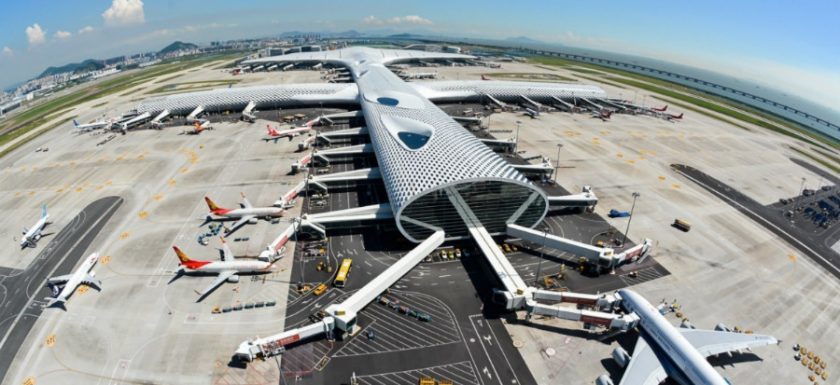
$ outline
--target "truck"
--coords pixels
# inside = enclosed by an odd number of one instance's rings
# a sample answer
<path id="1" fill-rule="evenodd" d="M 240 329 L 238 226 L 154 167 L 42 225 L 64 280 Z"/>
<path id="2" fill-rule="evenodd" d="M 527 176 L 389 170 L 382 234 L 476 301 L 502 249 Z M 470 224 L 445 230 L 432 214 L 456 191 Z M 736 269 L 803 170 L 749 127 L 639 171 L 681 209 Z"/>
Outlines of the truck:
<path id="1" fill-rule="evenodd" d="M 674 227 L 683 231 L 684 232 L 686 232 L 690 231 L 691 227 L 690 223 L 684 220 L 680 219 L 675 219 L 672 225 Z"/>
<path id="2" fill-rule="evenodd" d="M 629 217 L 630 213 L 626 211 L 620 211 L 615 209 L 611 209 L 608 214 L 608 217 L 613 218 Z"/>

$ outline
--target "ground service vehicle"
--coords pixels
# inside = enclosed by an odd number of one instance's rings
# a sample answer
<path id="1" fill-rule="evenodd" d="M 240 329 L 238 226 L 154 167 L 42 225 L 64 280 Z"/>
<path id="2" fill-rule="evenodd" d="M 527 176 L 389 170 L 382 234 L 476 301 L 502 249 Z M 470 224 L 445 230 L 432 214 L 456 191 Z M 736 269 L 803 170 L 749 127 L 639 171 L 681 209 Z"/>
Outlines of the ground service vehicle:
<path id="1" fill-rule="evenodd" d="M 691 226 L 689 222 L 679 219 L 675 219 L 674 224 L 673 222 L 672 226 L 685 232 L 688 232 L 691 228 Z"/>
<path id="2" fill-rule="evenodd" d="M 344 258 L 341 263 L 334 282 L 334 286 L 340 288 L 344 287 L 350 271 L 352 263 L 352 259 L 348 258 Z"/>

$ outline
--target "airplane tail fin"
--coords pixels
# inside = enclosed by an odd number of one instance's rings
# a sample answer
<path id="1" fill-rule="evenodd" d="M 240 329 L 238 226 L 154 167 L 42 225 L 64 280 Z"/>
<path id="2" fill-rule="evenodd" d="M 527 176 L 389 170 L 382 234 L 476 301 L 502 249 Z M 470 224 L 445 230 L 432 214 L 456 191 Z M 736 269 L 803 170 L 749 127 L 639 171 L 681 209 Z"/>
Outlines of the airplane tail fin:
<path id="1" fill-rule="evenodd" d="M 176 246 L 173 246 L 173 250 L 174 250 L 178 258 L 182 264 L 186 264 L 186 263 L 190 262 L 190 258 L 180 249 Z"/>
<path id="2" fill-rule="evenodd" d="M 685 113 L 680 113 L 679 115 L 675 115 L 674 118 L 677 119 L 681 119 L 683 118 L 683 114 Z"/>
<path id="3" fill-rule="evenodd" d="M 208 207 L 211 211 L 216 211 L 222 209 L 222 208 L 215 204 L 216 203 L 209 198 L 210 197 L 205 196 L 205 198 L 204 198 Z"/>
<path id="4" fill-rule="evenodd" d="M 42 212 L 41 217 L 43 218 L 48 216 L 47 210 L 47 206 L 48 205 L 44 204 L 42 206 Z"/>
<path id="5" fill-rule="evenodd" d="M 277 130 L 269 125 L 267 125 L 268 134 L 271 136 L 275 136 L 279 134 Z"/>
<path id="6" fill-rule="evenodd" d="M 78 127 L 79 125 L 78 121 L 75 119 L 72 120 L 72 121 L 75 127 Z"/>

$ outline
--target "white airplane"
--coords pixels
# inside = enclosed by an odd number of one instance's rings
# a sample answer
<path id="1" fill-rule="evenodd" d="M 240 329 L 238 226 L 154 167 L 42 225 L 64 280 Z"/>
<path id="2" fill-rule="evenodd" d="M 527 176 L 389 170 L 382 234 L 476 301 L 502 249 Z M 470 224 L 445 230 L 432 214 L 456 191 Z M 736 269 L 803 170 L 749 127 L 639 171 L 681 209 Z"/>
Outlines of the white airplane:
<path id="1" fill-rule="evenodd" d="M 638 326 L 640 336 L 631 357 L 620 347 L 613 354 L 620 366 L 627 366 L 620 385 L 658 385 L 668 377 L 682 385 L 732 385 L 723 377 L 706 361 L 707 357 L 735 351 L 747 350 L 754 347 L 781 343 L 772 336 L 732 332 L 723 330 L 701 330 L 690 328 L 676 328 L 666 320 L 659 310 L 638 294 L 628 289 L 620 289 L 617 294 L 621 297 L 621 306 L 626 312 L 638 315 L 640 319 Z M 597 379 L 596 385 L 609 385 L 614 384 L 606 373 Z"/>
<path id="2" fill-rule="evenodd" d="M 84 132 L 102 128 L 106 128 L 110 127 L 113 122 L 104 120 L 96 121 L 90 123 L 84 124 L 80 124 L 77 120 L 73 119 L 74 128 L 75 128 Z"/>
<path id="3" fill-rule="evenodd" d="M 44 203 L 42 206 L 42 213 L 40 218 L 35 225 L 28 229 L 24 227 L 22 233 L 23 237 L 20 243 L 21 250 L 27 247 L 36 247 L 36 243 L 42 236 L 42 232 L 45 227 L 49 224 L 48 220 L 49 216 L 47 212 L 47 207 Z"/>
<path id="4" fill-rule="evenodd" d="M 52 291 L 53 297 L 44 298 L 49 301 L 46 307 L 58 306 L 65 310 L 65 303 L 69 297 L 73 294 L 77 287 L 82 284 L 89 286 L 101 292 L 101 282 L 94 279 L 95 273 L 90 271 L 97 262 L 99 257 L 98 253 L 95 252 L 86 258 L 76 271 L 71 274 L 50 278 L 46 281 Z M 64 287 L 59 290 L 62 285 Z"/>
<path id="5" fill-rule="evenodd" d="M 286 137 L 288 137 L 290 141 L 295 137 L 308 132 L 312 129 L 311 126 L 306 126 L 285 130 L 281 130 L 279 131 L 273 127 L 267 124 L 268 136 L 262 139 L 268 142 L 272 140 L 276 142 L 279 139 Z"/>
<path id="6" fill-rule="evenodd" d="M 180 262 L 175 278 L 184 274 L 195 275 L 217 275 L 217 278 L 207 287 L 202 291 L 196 291 L 199 296 L 197 302 L 201 301 L 205 296 L 214 290 L 225 281 L 235 283 L 239 281 L 239 274 L 264 274 L 272 272 L 271 267 L 274 261 L 262 260 L 236 260 L 224 239 L 220 237 L 223 249 L 220 261 L 203 261 L 190 259 L 185 253 L 176 246 L 172 246 Z"/>
<path id="7" fill-rule="evenodd" d="M 247 223 L 255 223 L 256 219 L 261 218 L 268 220 L 272 218 L 277 218 L 282 216 L 284 211 L 283 207 L 253 207 L 244 194 L 241 194 L 242 198 L 242 203 L 240 203 L 240 208 L 236 209 L 223 208 L 218 206 L 210 198 L 205 196 L 205 200 L 211 213 L 206 217 L 206 222 L 225 219 L 238 219 L 229 229 L 225 234 L 226 237 L 237 229 Z"/>

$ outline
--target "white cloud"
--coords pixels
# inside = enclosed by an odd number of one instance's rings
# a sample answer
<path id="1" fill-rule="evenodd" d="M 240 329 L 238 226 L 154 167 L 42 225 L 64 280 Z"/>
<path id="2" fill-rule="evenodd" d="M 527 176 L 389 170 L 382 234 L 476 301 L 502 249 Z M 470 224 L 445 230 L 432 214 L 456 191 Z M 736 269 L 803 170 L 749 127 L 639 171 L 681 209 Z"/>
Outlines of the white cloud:
<path id="1" fill-rule="evenodd" d="M 81 35 L 82 34 L 93 32 L 94 28 L 88 25 L 80 29 L 79 29 L 77 33 Z"/>
<path id="2" fill-rule="evenodd" d="M 72 33 L 66 31 L 62 31 L 60 30 L 55 33 L 55 37 L 59 39 L 66 39 L 72 36 Z"/>
<path id="3" fill-rule="evenodd" d="M 116 26 L 134 24 L 141 24 L 145 22 L 143 4 L 142 0 L 112 0 L 112 6 L 101 14 L 107 26 Z"/>
<path id="4" fill-rule="evenodd" d="M 39 24 L 36 23 L 31 26 L 26 27 L 25 31 L 30 45 L 36 45 L 41 44 L 45 42 L 45 30 L 42 29 Z"/>
<path id="5" fill-rule="evenodd" d="M 369 25 L 375 25 L 379 26 L 384 25 L 398 25 L 402 24 L 421 25 L 430 25 L 434 24 L 431 20 L 415 15 L 398 16 L 386 19 L 380 19 L 372 15 L 362 18 L 362 23 Z"/>
<path id="6" fill-rule="evenodd" d="M 4 46 L 2 50 L 2 54 L 3 56 L 10 57 L 14 56 L 14 53 L 12 49 L 7 46 Z"/>

